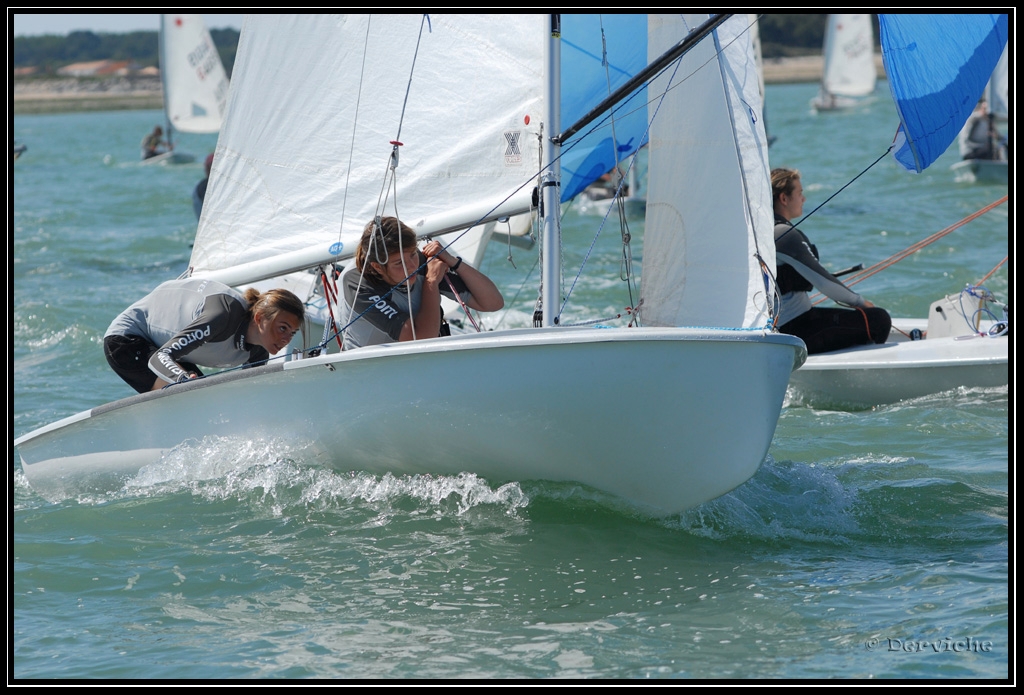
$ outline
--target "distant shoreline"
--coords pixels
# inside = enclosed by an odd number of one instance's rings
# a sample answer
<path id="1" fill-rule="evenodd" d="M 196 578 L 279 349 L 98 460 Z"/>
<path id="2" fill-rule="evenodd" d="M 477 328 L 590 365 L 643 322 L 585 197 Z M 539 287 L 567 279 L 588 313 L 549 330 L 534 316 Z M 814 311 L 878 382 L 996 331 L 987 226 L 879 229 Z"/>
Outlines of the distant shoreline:
<path id="1" fill-rule="evenodd" d="M 91 77 L 35 78 L 18 78 L 14 80 L 13 114 L 30 114 L 83 111 L 143 109 L 161 109 L 163 105 L 162 87 L 158 77 L 119 77 L 98 78 Z M 817 82 L 821 77 L 823 58 L 819 55 L 764 60 L 764 81 L 769 84 Z M 875 55 L 880 77 L 884 78 L 881 56 Z"/>
<path id="2" fill-rule="evenodd" d="M 136 77 L 112 76 L 108 77 L 83 77 L 19 78 L 14 80 L 13 111 L 15 115 L 19 114 L 109 110 L 146 109 L 163 109 L 162 85 L 159 77 Z"/>

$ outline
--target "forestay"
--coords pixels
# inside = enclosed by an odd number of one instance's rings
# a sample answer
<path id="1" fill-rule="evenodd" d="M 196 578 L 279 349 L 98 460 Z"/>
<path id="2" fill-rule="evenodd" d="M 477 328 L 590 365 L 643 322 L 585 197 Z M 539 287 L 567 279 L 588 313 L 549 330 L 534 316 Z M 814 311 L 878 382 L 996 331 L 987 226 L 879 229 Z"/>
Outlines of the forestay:
<path id="1" fill-rule="evenodd" d="M 712 40 L 704 40 L 649 86 L 652 125 L 649 150 L 649 184 L 642 268 L 642 319 L 646 326 L 712 326 L 736 328 L 764 327 L 768 324 L 765 275 L 761 263 L 773 270 L 775 261 L 769 167 L 757 68 L 747 14 L 731 17 L 716 31 Z M 651 16 L 650 56 L 657 57 L 709 16 L 705 15 Z"/>
<path id="2" fill-rule="evenodd" d="M 229 84 L 219 54 L 200 14 L 162 14 L 160 33 L 160 63 L 166 115 L 169 123 L 176 131 L 192 133 L 214 133 L 220 130 L 226 106 Z"/>
<path id="3" fill-rule="evenodd" d="M 1008 33 L 1008 16 L 996 14 L 927 15 L 915 14 L 880 14 L 879 19 L 883 59 L 891 92 L 898 112 L 900 123 L 893 150 L 895 159 L 906 169 L 920 173 L 942 155 L 957 136 L 981 96 L 1007 43 Z"/>

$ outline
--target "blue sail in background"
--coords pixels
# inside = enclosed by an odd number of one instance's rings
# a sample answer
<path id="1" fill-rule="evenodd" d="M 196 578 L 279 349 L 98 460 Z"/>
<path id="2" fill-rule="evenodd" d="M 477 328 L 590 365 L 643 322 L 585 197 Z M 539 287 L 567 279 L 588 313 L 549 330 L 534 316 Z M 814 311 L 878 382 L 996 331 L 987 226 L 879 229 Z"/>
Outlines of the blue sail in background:
<path id="1" fill-rule="evenodd" d="M 561 46 L 561 123 L 563 129 L 573 124 L 614 91 L 647 66 L 647 15 L 589 15 L 563 14 Z M 647 115 L 645 87 L 618 106 L 614 118 L 614 141 L 612 119 L 603 117 L 583 130 L 582 137 L 573 138 L 563 147 L 561 161 L 561 197 L 562 203 L 572 198 L 616 165 L 616 148 L 620 162 L 646 143 Z M 602 61 L 604 50 L 602 43 L 607 47 L 608 58 L 607 72 Z"/>
<path id="2" fill-rule="evenodd" d="M 879 14 L 880 40 L 887 79 L 901 121 L 894 147 L 894 158 L 909 171 L 921 172 L 941 156 L 955 139 L 980 98 L 1007 42 L 1008 36 L 1008 15 L 952 14 L 934 15 Z"/>

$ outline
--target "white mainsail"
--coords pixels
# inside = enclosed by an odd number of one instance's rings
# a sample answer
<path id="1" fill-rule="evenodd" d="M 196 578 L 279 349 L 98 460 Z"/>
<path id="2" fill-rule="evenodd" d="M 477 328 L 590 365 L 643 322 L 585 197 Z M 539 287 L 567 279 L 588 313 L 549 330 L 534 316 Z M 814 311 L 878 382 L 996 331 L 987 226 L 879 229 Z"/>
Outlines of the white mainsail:
<path id="1" fill-rule="evenodd" d="M 489 219 L 530 211 L 532 189 L 528 179 L 539 169 L 538 142 L 541 108 L 543 18 L 539 15 L 341 15 L 247 15 L 241 35 L 229 116 L 233 127 L 219 138 L 210 185 L 191 260 L 194 275 L 212 276 L 230 284 L 246 283 L 352 255 L 363 228 L 376 214 L 396 214 L 421 234 L 465 228 L 490 213 Z M 392 141 L 397 141 L 397 188 L 387 211 L 379 211 L 391 157 Z M 268 93 L 288 107 L 269 113 L 262 105 Z M 316 53 L 294 50 L 298 44 L 331 47 Z M 445 37 L 443 41 L 429 39 L 433 30 Z"/>
<path id="2" fill-rule="evenodd" d="M 160 67 L 163 86 L 165 112 L 169 124 L 175 131 L 193 133 L 214 133 L 220 130 L 226 106 L 229 82 L 219 55 L 201 15 L 197 14 L 162 14 L 160 28 Z"/>
<path id="3" fill-rule="evenodd" d="M 713 40 L 706 40 L 685 55 L 676 70 L 665 74 L 650 85 L 651 111 L 664 108 L 652 124 L 649 150 L 647 209 L 642 272 L 643 320 L 647 326 L 716 326 L 740 328 L 763 327 L 768 321 L 765 277 L 760 263 L 775 269 L 773 223 L 766 136 L 763 128 L 759 76 L 745 14 L 723 23 Z M 649 51 L 657 56 L 708 15 L 684 15 L 652 20 Z M 658 106 L 663 93 L 666 102 Z"/>

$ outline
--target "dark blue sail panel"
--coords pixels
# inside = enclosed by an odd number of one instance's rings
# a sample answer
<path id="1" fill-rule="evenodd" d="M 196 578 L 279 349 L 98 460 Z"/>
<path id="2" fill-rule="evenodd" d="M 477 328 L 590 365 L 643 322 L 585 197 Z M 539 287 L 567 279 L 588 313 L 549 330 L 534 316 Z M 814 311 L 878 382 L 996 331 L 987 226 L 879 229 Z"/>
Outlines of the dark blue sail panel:
<path id="1" fill-rule="evenodd" d="M 574 123 L 636 74 L 647 66 L 647 15 L 591 15 L 562 14 L 560 118 L 563 128 Z M 565 202 L 575 196 L 646 142 L 647 114 L 645 88 L 616 107 L 614 119 L 603 117 L 594 122 L 563 147 L 561 159 L 561 200 Z M 606 47 L 608 56 L 607 71 L 602 59 Z"/>
<path id="2" fill-rule="evenodd" d="M 894 158 L 909 171 L 921 172 L 941 156 L 955 139 L 981 96 L 1007 42 L 1008 36 L 1008 15 L 953 14 L 933 15 L 879 14 L 880 40 L 886 74 L 900 120 L 900 125 L 894 148 Z"/>

